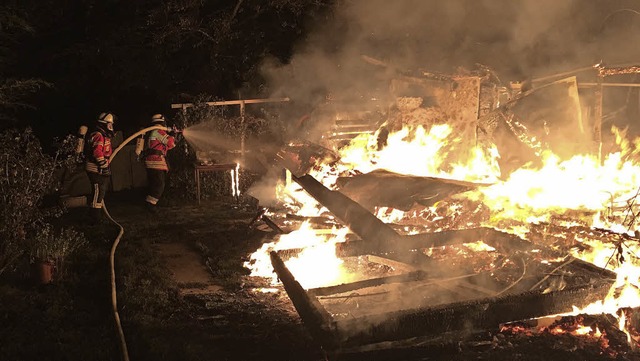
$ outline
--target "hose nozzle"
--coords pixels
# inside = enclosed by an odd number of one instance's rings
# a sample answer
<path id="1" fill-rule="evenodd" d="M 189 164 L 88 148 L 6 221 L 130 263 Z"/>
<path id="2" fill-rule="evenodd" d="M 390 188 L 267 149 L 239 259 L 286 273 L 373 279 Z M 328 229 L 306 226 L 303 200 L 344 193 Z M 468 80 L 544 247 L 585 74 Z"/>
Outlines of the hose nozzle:
<path id="1" fill-rule="evenodd" d="M 178 129 L 178 128 L 174 126 L 172 127 L 166 127 L 165 131 L 166 130 L 168 132 L 178 133 L 182 133 L 183 131 L 183 129 Z"/>

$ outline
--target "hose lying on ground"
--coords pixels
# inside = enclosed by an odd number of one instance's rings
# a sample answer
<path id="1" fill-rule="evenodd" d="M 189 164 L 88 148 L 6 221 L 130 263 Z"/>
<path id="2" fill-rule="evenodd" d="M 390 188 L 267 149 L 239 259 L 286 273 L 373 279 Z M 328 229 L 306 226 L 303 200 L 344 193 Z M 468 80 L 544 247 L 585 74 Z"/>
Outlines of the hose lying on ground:
<path id="1" fill-rule="evenodd" d="M 122 355 L 124 361 L 129 361 L 128 351 L 124 334 L 121 324 L 117 306 L 117 297 L 116 284 L 115 269 L 114 265 L 115 261 L 115 252 L 122 236 L 124 233 L 124 229 L 121 224 L 120 224 L 112 218 L 107 209 L 106 204 L 103 199 L 103 210 L 108 219 L 120 228 L 119 232 L 113 243 L 110 253 L 111 291 L 111 300 L 115 323 L 118 331 Z M 112 162 L 116 155 L 125 145 L 138 136 L 152 130 L 158 129 L 167 130 L 167 127 L 156 125 L 141 130 L 135 133 L 122 142 L 113 152 L 110 158 L 109 162 Z"/>

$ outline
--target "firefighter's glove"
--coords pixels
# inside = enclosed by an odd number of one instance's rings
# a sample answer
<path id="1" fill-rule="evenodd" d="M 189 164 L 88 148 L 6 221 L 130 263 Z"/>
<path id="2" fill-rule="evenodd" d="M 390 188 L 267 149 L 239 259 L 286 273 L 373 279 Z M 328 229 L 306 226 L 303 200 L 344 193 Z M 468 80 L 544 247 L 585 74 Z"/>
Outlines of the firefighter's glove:
<path id="1" fill-rule="evenodd" d="M 97 163 L 100 170 L 100 173 L 107 172 L 109 168 L 109 164 L 108 160 L 102 159 L 97 161 Z"/>

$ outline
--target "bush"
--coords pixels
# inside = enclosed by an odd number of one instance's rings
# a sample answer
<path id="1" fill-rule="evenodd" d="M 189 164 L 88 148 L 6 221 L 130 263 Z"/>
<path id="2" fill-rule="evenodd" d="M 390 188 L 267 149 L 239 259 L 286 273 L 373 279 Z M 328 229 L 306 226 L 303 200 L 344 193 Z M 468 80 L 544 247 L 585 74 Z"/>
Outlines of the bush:
<path id="1" fill-rule="evenodd" d="M 27 128 L 26 130 L 8 130 L 0 133 L 0 275 L 8 268 L 13 266 L 18 258 L 28 250 L 27 237 L 36 228 L 43 223 L 46 218 L 59 216 L 62 210 L 58 208 L 42 209 L 41 204 L 45 195 L 55 191 L 54 171 L 61 166 L 72 163 L 71 157 L 73 145 L 71 137 L 61 141 L 57 145 L 57 151 L 53 157 L 43 153 L 40 143 L 31 130 Z"/>
<path id="2" fill-rule="evenodd" d="M 28 236 L 28 243 L 30 263 L 43 262 L 53 262 L 56 266 L 59 275 L 64 274 L 64 267 L 66 258 L 72 254 L 78 249 L 86 244 L 87 241 L 83 234 L 70 227 L 56 230 L 51 224 L 47 223 L 37 222 Z"/>

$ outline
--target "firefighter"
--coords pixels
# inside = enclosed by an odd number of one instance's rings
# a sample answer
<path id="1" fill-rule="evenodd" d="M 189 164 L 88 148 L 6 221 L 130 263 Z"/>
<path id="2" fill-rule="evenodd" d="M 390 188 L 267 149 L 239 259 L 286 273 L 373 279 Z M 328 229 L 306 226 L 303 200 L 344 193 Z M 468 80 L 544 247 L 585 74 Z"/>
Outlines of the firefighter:
<path id="1" fill-rule="evenodd" d="M 114 127 L 115 115 L 109 112 L 100 114 L 97 120 L 95 128 L 89 136 L 87 142 L 85 149 L 85 169 L 91 183 L 91 196 L 89 201 L 90 213 L 93 220 L 99 222 L 101 218 L 103 203 L 109 184 L 111 172 L 110 167 L 110 157 L 112 153 L 111 139 L 114 135 Z"/>
<path id="2" fill-rule="evenodd" d="M 161 129 L 155 129 L 147 135 L 144 158 L 148 181 L 148 192 L 145 201 L 145 205 L 150 212 L 155 213 L 157 204 L 163 193 L 169 169 L 166 157 L 169 150 L 175 147 L 175 129 L 171 130 Z M 158 125 L 166 127 L 166 118 L 161 114 L 154 114 L 151 120 L 152 125 Z"/>

